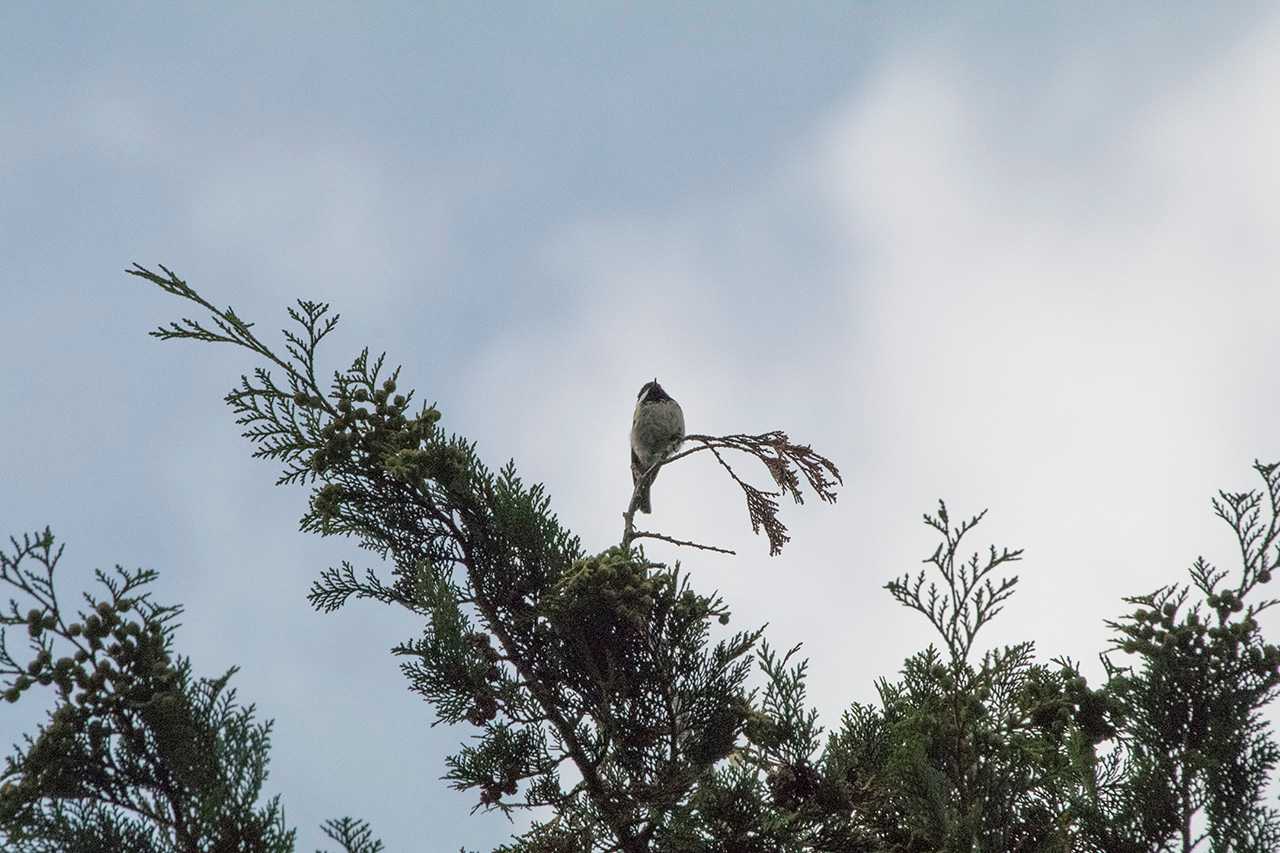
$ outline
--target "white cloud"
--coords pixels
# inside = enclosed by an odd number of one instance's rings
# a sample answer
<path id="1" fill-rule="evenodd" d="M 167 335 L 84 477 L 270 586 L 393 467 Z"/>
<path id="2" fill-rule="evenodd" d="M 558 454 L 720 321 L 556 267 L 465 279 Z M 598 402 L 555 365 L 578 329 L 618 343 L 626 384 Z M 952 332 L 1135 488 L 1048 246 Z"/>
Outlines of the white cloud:
<path id="1" fill-rule="evenodd" d="M 163 92 L 137 87 L 127 80 L 108 76 L 85 82 L 33 138 L 57 139 L 58 149 L 29 147 L 18 154 L 28 169 L 62 158 L 81 168 L 100 169 L 127 182 L 150 210 L 163 210 L 168 231 L 160 234 L 144 227 L 135 238 L 144 249 L 163 240 L 186 247 L 180 272 L 195 281 L 226 280 L 221 286 L 234 298 L 239 288 L 270 292 L 273 311 L 279 294 L 304 294 L 307 298 L 339 301 L 355 292 L 374 312 L 407 290 L 420 305 L 426 295 L 412 292 L 442 266 L 452 238 L 450 223 L 462 194 L 482 192 L 496 177 L 475 162 L 454 162 L 435 171 L 392 157 L 372 139 L 357 134 L 339 135 L 326 126 L 311 128 L 281 119 L 251 121 L 246 128 L 230 135 L 210 117 L 183 111 L 186 105 L 165 99 Z M 124 203 L 114 197 L 102 213 L 109 216 Z"/>
<path id="2" fill-rule="evenodd" d="M 295 138 L 269 137 L 248 142 L 230 151 L 211 154 L 190 202 L 191 227 L 199 244 L 221 248 L 267 280 L 304 283 L 308 294 L 348 294 L 355 291 L 380 303 L 409 271 L 437 265 L 447 240 L 442 195 L 405 193 L 394 185 L 394 178 L 380 162 L 377 152 L 361 150 L 358 146 L 305 141 Z"/>
<path id="3" fill-rule="evenodd" d="M 1212 488 L 1252 486 L 1249 460 L 1277 456 L 1274 430 L 1241 425 L 1273 423 L 1278 405 L 1266 395 L 1266 365 L 1280 364 L 1280 347 L 1269 331 L 1280 306 L 1275 241 L 1256 237 L 1280 232 L 1280 196 L 1268 191 L 1280 170 L 1269 94 L 1280 81 L 1280 30 L 1273 23 L 1233 50 L 1221 67 L 1207 67 L 1156 102 L 1112 110 L 1115 123 L 1080 123 L 1075 132 L 1092 138 L 1087 154 L 1042 157 L 978 121 L 1002 110 L 959 69 L 913 54 L 892 65 L 827 127 L 816 147 L 816 175 L 826 175 L 825 197 L 860 253 L 851 257 L 846 285 L 868 293 L 851 325 L 863 331 L 865 404 L 881 413 L 877 473 L 886 497 L 921 488 L 950 495 L 961 506 L 992 505 L 994 523 L 1028 549 L 1024 587 L 993 634 L 1037 636 L 1045 652 L 1085 656 L 1102 643 L 1101 619 L 1120 610 L 1118 598 L 1178 579 L 1200 549 L 1230 558 L 1229 542 L 1205 505 Z M 1055 122 L 1084 102 L 1069 90 L 1065 102 L 1039 106 Z M 1111 98 L 1101 75 L 1093 99 Z"/>
<path id="4" fill-rule="evenodd" d="M 1034 637 L 1045 657 L 1070 653 L 1095 675 L 1107 619 L 1122 611 L 1121 597 L 1185 578 L 1185 567 L 1201 551 L 1232 567 L 1229 536 L 1206 506 L 1216 488 L 1253 488 L 1250 459 L 1275 457 L 1275 402 L 1265 394 L 1266 366 L 1280 362 L 1280 346 L 1271 330 L 1280 302 L 1274 276 L 1280 216 L 1275 118 L 1268 97 L 1280 82 L 1280 31 L 1273 24 L 1237 45 L 1219 66 L 1206 66 L 1146 104 L 1107 86 L 1130 56 L 1098 70 L 1095 56 L 1067 51 L 1036 109 L 1012 115 L 962 62 L 983 62 L 973 50 L 914 49 L 898 53 L 760 183 L 655 216 L 579 224 L 548 249 L 549 269 L 583 296 L 564 325 L 497 344 L 474 369 L 475 388 L 539 386 L 500 443 L 550 483 L 567 518 L 607 541 L 626 485 L 625 434 L 635 385 L 654 374 L 668 378 L 693 427 L 732 430 L 784 426 L 841 462 L 847 487 L 837 508 L 787 508 L 796 539 L 776 563 L 746 531 L 740 500 L 709 463 L 664 472 L 654 499 L 673 532 L 741 548 L 739 560 L 684 554 L 702 586 L 722 588 L 745 622 L 771 621 L 779 645 L 806 639 L 815 663 L 815 694 L 830 721 L 848 699 L 870 697 L 873 677 L 895 673 L 902 657 L 932 639 L 922 618 L 904 616 L 880 586 L 931 552 L 934 542 L 917 519 L 943 495 L 957 515 L 993 508 L 969 544 L 1027 546 L 1021 591 L 986 633 L 987 644 Z M 1089 142 L 1043 150 L 1045 136 L 1059 128 Z M 796 241 L 795 220 L 804 216 L 817 248 Z M 1018 119 L 1046 123 L 1025 133 L 1002 133 Z"/>

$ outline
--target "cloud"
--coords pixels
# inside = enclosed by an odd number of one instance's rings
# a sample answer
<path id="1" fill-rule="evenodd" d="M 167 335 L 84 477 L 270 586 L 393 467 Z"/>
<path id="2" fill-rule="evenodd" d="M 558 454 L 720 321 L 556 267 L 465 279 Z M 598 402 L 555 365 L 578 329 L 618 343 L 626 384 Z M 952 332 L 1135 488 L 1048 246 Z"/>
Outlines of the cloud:
<path id="1" fill-rule="evenodd" d="M 746 623 L 769 621 L 779 644 L 807 640 L 815 662 L 815 692 L 828 720 L 851 698 L 870 699 L 872 678 L 894 673 L 903 657 L 932 639 L 923 618 L 906 620 L 880 586 L 931 552 L 934 542 L 917 519 L 945 496 L 957 515 L 993 510 L 969 545 L 1027 546 L 1019 594 L 986 633 L 986 644 L 1034 637 L 1046 658 L 1066 652 L 1100 675 L 1094 656 L 1107 642 L 1103 621 L 1123 609 L 1119 598 L 1179 580 L 1196 553 L 1219 554 L 1231 568 L 1229 538 L 1205 505 L 1215 488 L 1251 488 L 1250 459 L 1275 457 L 1275 403 L 1264 395 L 1267 365 L 1280 362 L 1273 326 L 1280 299 L 1273 277 L 1280 212 L 1271 92 L 1280 81 L 1280 33 L 1275 20 L 1160 90 L 1108 85 L 1133 57 L 1118 52 L 1101 68 L 1085 43 L 1058 52 L 1024 102 L 1010 106 L 989 85 L 981 51 L 932 39 L 900 50 L 757 181 L 659 213 L 578 222 L 558 233 L 544 252 L 549 277 L 577 296 L 555 330 L 533 328 L 492 346 L 471 370 L 475 388 L 538 388 L 521 399 L 521 416 L 491 438 L 550 483 L 566 516 L 607 545 L 626 489 L 625 434 L 636 387 L 657 373 L 683 403 L 691 425 L 708 431 L 786 428 L 834 457 L 846 474 L 846 494 L 837 508 L 787 508 L 796 539 L 778 562 L 746 530 L 739 498 L 710 465 L 672 469 L 655 487 L 656 519 L 677 534 L 740 548 L 738 561 L 683 554 L 703 587 L 719 586 Z M 1062 132 L 1083 141 L 1045 145 Z"/>
<path id="2" fill-rule="evenodd" d="M 250 140 L 232 150 L 211 155 L 207 169 L 201 171 L 188 213 L 193 234 L 201 244 L 220 247 L 267 279 L 305 283 L 308 293 L 331 291 L 334 296 L 358 290 L 362 299 L 385 300 L 399 279 L 415 268 L 437 266 L 447 241 L 443 207 L 439 194 L 398 192 L 391 169 L 381 163 L 379 154 L 354 144 L 312 141 L 285 136 Z"/>
<path id="3" fill-rule="evenodd" d="M 859 404 L 878 412 L 876 468 L 866 486 L 898 504 L 927 487 L 975 509 L 991 504 L 994 521 L 1028 547 L 1022 591 L 991 635 L 1037 636 L 1044 650 L 1086 657 L 1102 644 L 1101 619 L 1119 611 L 1119 597 L 1177 580 L 1199 549 L 1214 549 L 1231 567 L 1229 541 L 1204 504 L 1216 487 L 1254 487 L 1247 465 L 1255 454 L 1274 460 L 1276 407 L 1264 365 L 1280 363 L 1273 325 L 1280 305 L 1274 236 L 1280 229 L 1280 195 L 1269 191 L 1280 172 L 1269 94 L 1280 81 L 1280 16 L 1148 102 L 1107 88 L 1108 73 L 1096 74 L 1089 99 L 1068 87 L 1048 90 L 1032 114 L 1005 104 L 955 57 L 982 64 L 976 51 L 901 55 L 830 120 L 814 145 L 814 183 L 852 245 L 845 285 L 866 295 L 849 327 L 860 332 Z M 1067 129 L 1090 142 L 1045 152 L 1045 127 L 1004 134 L 1017 117 Z M 1114 56 L 1114 71 L 1142 57 Z"/>
<path id="4" fill-rule="evenodd" d="M 193 280 L 219 280 L 231 297 L 240 286 L 272 294 L 299 292 L 310 298 L 336 301 L 355 292 L 376 311 L 444 266 L 461 195 L 481 191 L 494 177 L 471 162 L 455 162 L 434 169 L 419 161 L 408 162 L 373 138 L 279 116 L 245 116 L 245 126 L 230 134 L 216 116 L 190 112 L 187 103 L 170 99 L 165 91 L 106 74 L 69 88 L 58 111 L 36 114 L 39 125 L 14 136 L 18 161 L 26 173 L 109 175 L 116 193 L 100 207 L 100 215 L 109 218 L 129 208 L 134 219 L 145 213 L 125 252 L 184 249 L 182 261 L 167 259 Z M 434 293 L 413 293 L 419 304 Z"/>

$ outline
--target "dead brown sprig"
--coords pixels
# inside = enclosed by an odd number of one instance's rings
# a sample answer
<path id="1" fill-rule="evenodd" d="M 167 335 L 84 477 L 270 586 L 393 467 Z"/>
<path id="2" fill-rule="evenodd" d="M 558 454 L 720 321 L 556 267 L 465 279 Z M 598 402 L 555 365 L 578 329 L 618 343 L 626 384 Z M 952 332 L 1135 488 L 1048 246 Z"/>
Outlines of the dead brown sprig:
<path id="1" fill-rule="evenodd" d="M 762 527 L 769 540 L 771 557 L 780 554 L 783 546 L 790 538 L 779 516 L 779 498 L 787 494 L 798 504 L 804 504 L 801 477 L 822 501 L 835 503 L 837 486 L 843 482 L 835 464 L 808 446 L 793 443 L 785 432 L 776 430 L 756 435 L 738 434 L 715 436 L 692 434 L 685 437 L 683 449 L 653 466 L 637 483 L 624 518 L 623 546 L 628 547 L 635 538 L 653 538 L 681 545 L 726 553 L 734 553 L 722 548 L 679 540 L 661 534 L 634 529 L 634 519 L 640 490 L 646 481 L 651 481 L 661 467 L 698 452 L 709 451 L 744 493 L 753 532 L 758 534 Z M 762 490 L 744 480 L 727 460 L 724 451 L 735 451 L 755 457 L 763 463 L 777 487 L 777 491 Z"/>

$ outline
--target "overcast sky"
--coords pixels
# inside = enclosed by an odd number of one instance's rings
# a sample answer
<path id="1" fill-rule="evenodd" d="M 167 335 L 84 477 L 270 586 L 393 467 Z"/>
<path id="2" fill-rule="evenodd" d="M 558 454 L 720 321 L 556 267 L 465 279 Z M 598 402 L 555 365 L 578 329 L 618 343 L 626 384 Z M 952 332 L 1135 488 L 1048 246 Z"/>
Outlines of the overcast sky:
<path id="1" fill-rule="evenodd" d="M 466 814 L 478 795 L 443 791 L 435 780 L 469 728 L 429 728 L 434 711 L 408 691 L 388 648 L 421 630 L 409 617 L 366 602 L 323 617 L 304 601 L 312 578 L 358 549 L 296 532 L 306 491 L 274 486 L 275 468 L 253 460 L 221 397 L 254 362 L 239 350 L 149 339 L 147 330 L 190 311 L 121 271 L 132 262 L 169 265 L 208 297 L 273 330 L 295 297 L 329 300 L 344 318 L 327 349 L 331 369 L 368 344 L 404 366 L 401 384 L 440 404 L 447 426 L 471 436 L 494 468 L 513 456 L 526 478 L 546 483 L 559 516 L 595 551 L 616 541 L 629 488 L 626 435 L 637 389 L 656 374 L 699 433 L 784 430 L 836 460 L 846 483 L 837 504 L 784 508 L 794 539 L 778 559 L 750 531 L 739 494 L 701 454 L 665 472 L 654 489 L 655 523 L 673 535 L 736 547 L 740 556 L 684 555 L 697 588 L 723 592 L 739 629 L 768 621 L 775 646 L 805 642 L 813 698 L 826 724 L 935 637 L 881 588 L 935 549 L 920 516 L 944 497 L 956 518 L 991 508 L 969 544 L 1026 548 L 1017 594 L 978 645 L 1035 639 L 1042 659 L 1069 654 L 1097 681 L 1108 620 L 1127 610 L 1119 598 L 1181 580 L 1197 554 L 1238 572 L 1231 532 L 1208 508 L 1214 491 L 1258 488 L 1252 460 L 1280 461 L 1280 277 L 1280 9 L 1249 3 L 978 4 L 748 3 L 714 5 L 618 4 L 235 4 L 211 15 L 157 3 L 85 5 L 8 2 L 0 6 L 0 513 L 5 534 L 49 526 L 68 543 L 60 585 L 67 600 L 113 563 L 158 569 L 157 597 L 187 606 L 177 644 L 206 675 L 240 664 L 239 694 L 276 723 L 268 794 L 281 793 L 302 852 L 320 846 L 319 821 L 345 813 L 369 819 L 392 853 L 492 847 L 511 831 L 503 818 Z M 11 743 L 43 715 L 35 696 L 0 710 L 0 745 Z"/>

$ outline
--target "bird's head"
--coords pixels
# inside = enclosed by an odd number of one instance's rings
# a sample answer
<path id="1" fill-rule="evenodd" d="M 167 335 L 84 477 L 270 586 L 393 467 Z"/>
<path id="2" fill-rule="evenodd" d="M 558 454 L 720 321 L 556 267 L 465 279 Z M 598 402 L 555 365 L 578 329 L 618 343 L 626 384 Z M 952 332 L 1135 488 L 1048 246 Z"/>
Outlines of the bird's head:
<path id="1" fill-rule="evenodd" d="M 638 396 L 638 400 L 642 402 L 651 402 L 671 399 L 670 397 L 658 383 L 656 376 L 652 381 L 644 384 L 640 390 Z"/>

